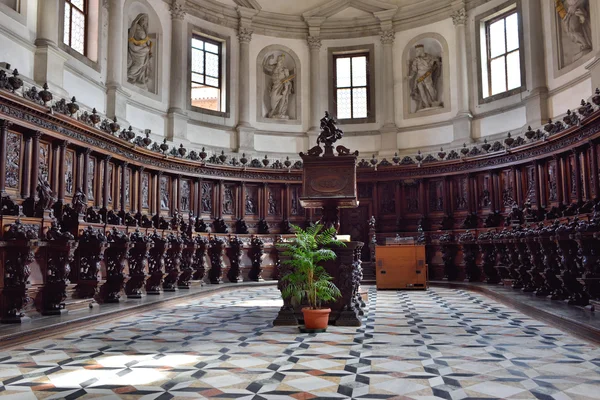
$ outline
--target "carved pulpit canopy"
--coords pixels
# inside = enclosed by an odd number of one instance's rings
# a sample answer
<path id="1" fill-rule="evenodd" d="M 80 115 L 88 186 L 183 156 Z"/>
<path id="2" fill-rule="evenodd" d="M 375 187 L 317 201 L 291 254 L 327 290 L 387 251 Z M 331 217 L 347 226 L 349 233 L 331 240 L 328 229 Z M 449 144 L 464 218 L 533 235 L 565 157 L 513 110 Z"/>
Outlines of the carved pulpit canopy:
<path id="1" fill-rule="evenodd" d="M 306 154 L 300 153 L 303 163 L 303 184 L 300 202 L 304 208 L 323 208 L 323 217 L 321 221 L 325 226 L 339 227 L 339 219 L 337 215 L 337 208 L 353 208 L 358 206 L 356 182 L 356 162 L 358 151 L 351 153 L 349 149 L 340 145 L 336 146 L 337 157 L 334 153 L 332 144 L 343 137 L 343 132 L 337 127 L 334 119 L 330 117 L 329 113 L 325 111 L 325 115 L 320 122 L 321 132 L 317 139 L 317 145 L 309 150 Z"/>

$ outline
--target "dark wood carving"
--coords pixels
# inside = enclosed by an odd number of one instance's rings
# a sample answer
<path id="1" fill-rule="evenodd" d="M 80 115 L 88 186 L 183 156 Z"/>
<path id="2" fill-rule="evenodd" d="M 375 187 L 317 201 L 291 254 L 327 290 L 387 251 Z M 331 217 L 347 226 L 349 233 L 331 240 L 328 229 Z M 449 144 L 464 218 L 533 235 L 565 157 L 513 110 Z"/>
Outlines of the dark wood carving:
<path id="1" fill-rule="evenodd" d="M 99 229 L 88 226 L 82 233 L 79 238 L 78 258 L 79 272 L 76 289 L 79 298 L 94 298 L 97 292 L 97 286 L 99 282 L 100 263 L 104 260 L 104 255 L 107 245 L 107 240 L 105 234 Z"/>
<path id="2" fill-rule="evenodd" d="M 201 281 L 204 279 L 207 268 L 205 256 L 207 255 L 207 251 L 209 244 L 208 239 L 204 236 L 198 236 L 194 239 L 196 244 L 196 251 L 193 268 L 194 270 L 192 279 L 195 280 Z"/>
<path id="3" fill-rule="evenodd" d="M 137 228 L 130 236 L 131 247 L 128 253 L 129 275 L 129 279 L 126 284 L 125 289 L 128 298 L 141 298 L 143 295 L 142 288 L 144 287 L 148 273 L 148 266 L 149 252 L 154 243 L 150 240 L 148 236 L 144 234 Z"/>
<path id="4" fill-rule="evenodd" d="M 182 259 L 182 255 L 184 247 L 184 240 L 178 235 L 170 232 L 166 238 L 168 244 L 168 248 L 164 259 L 165 269 L 165 276 L 163 282 L 163 291 L 168 292 L 174 291 L 177 289 L 177 285 L 181 271 L 180 270 Z"/>
<path id="5" fill-rule="evenodd" d="M 124 272 L 127 265 L 128 254 L 130 247 L 130 239 L 127 234 L 114 227 L 106 235 L 108 246 L 105 251 L 106 269 L 106 281 L 101 290 L 103 300 L 108 303 L 119 302 L 121 291 L 124 288 L 127 278 Z"/>
<path id="6" fill-rule="evenodd" d="M 157 295 L 161 293 L 161 287 L 165 274 L 165 256 L 169 246 L 168 240 L 160 235 L 156 231 L 151 234 L 149 238 L 153 243 L 153 245 L 149 252 L 148 264 L 149 274 L 146 283 L 146 294 L 153 294 Z"/>
<path id="7" fill-rule="evenodd" d="M 264 242 L 258 236 L 254 236 L 251 240 L 250 254 L 249 253 L 252 264 L 251 268 L 249 272 L 249 279 L 253 281 L 263 281 L 262 272 L 262 264 L 264 253 Z"/>
<path id="8" fill-rule="evenodd" d="M 180 274 L 177 283 L 177 287 L 180 289 L 190 289 L 190 282 L 196 270 L 195 268 L 197 249 L 197 243 L 192 237 L 188 235 L 183 235 L 183 248 L 181 261 L 180 268 L 181 273 Z"/>
<path id="9" fill-rule="evenodd" d="M 243 282 L 242 271 L 242 263 L 243 251 L 244 243 L 236 236 L 232 236 L 229 241 L 229 245 L 228 249 L 229 253 L 230 267 L 227 274 L 228 280 L 233 283 Z"/>
<path id="10" fill-rule="evenodd" d="M 224 240 L 215 236 L 210 237 L 208 252 L 210 258 L 211 264 L 210 270 L 208 272 L 208 278 L 210 283 L 215 284 L 219 284 L 223 283 L 222 275 L 223 273 L 223 257 L 225 249 L 225 244 Z"/>

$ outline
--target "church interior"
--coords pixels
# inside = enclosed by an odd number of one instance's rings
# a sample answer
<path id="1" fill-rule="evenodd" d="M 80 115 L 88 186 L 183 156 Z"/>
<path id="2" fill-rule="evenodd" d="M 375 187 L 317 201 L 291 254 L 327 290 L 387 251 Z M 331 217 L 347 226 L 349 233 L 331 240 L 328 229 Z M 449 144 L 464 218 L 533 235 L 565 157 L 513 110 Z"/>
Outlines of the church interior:
<path id="1" fill-rule="evenodd" d="M 460 399 L 600 399 L 600 27 L 599 0 L 0 0 L 0 396 L 9 399 Z"/>

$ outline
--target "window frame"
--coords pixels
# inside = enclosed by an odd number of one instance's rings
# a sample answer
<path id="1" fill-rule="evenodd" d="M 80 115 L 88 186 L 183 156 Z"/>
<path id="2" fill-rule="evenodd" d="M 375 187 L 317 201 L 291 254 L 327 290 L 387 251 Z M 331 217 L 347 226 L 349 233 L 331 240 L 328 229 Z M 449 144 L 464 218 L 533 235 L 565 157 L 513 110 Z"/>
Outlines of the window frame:
<path id="1" fill-rule="evenodd" d="M 223 86 L 222 81 L 223 75 L 222 71 L 223 53 L 223 42 L 218 41 L 201 34 L 193 32 L 190 41 L 190 47 L 192 55 L 190 59 L 190 67 L 191 71 L 190 78 L 190 84 L 191 90 L 194 83 L 199 84 L 198 82 L 194 82 L 192 78 L 192 74 L 202 75 L 204 79 L 204 82 L 201 85 L 219 89 L 218 103 L 219 105 L 219 111 L 192 105 L 192 107 L 213 112 L 222 112 L 223 104 Z M 193 46 L 192 41 L 194 39 L 198 40 L 218 46 L 218 53 L 216 53 L 218 57 L 218 66 L 219 76 L 217 77 L 207 75 L 206 70 L 206 55 L 207 51 L 204 49 L 201 50 Z M 203 51 L 203 59 L 204 73 L 194 72 L 192 62 L 193 54 L 194 50 Z M 214 86 L 206 84 L 206 77 L 218 79 L 218 86 Z M 192 101 L 190 92 L 190 105 Z M 211 54 L 216 54 L 212 52 L 207 52 Z"/>
<path id="2" fill-rule="evenodd" d="M 335 75 L 334 55 L 350 55 L 364 53 L 369 53 L 369 59 L 367 67 L 369 73 L 367 77 L 369 90 L 368 95 L 370 100 L 368 103 L 367 118 L 349 119 L 344 119 L 338 120 L 338 124 L 343 125 L 372 123 L 376 123 L 376 99 L 375 86 L 376 82 L 375 77 L 376 68 L 375 45 L 372 43 L 368 44 L 340 47 L 328 47 L 328 79 L 330 83 L 328 85 L 328 98 L 327 105 L 332 114 L 337 114 L 337 107 L 335 95 Z M 337 115 L 333 116 L 337 119 Z"/>
<path id="3" fill-rule="evenodd" d="M 476 16 L 474 27 L 475 27 L 476 59 L 474 65 L 476 71 L 478 104 L 481 105 L 489 103 L 516 95 L 526 90 L 527 85 L 526 78 L 526 68 L 524 54 L 524 44 L 522 16 L 521 0 L 511 0 Z M 517 13 L 517 20 L 519 44 L 519 52 L 520 70 L 521 86 L 493 95 L 486 97 L 483 96 L 483 81 L 484 67 L 487 74 L 487 78 L 488 90 L 491 94 L 491 86 L 489 80 L 491 77 L 488 67 L 488 59 L 489 46 L 487 34 L 487 25 L 488 21 L 498 20 L 515 12 Z M 482 45 L 485 44 L 485 55 L 483 52 Z"/>
<path id="4" fill-rule="evenodd" d="M 508 55 L 519 51 L 519 59 L 521 59 L 522 47 L 521 39 L 519 36 L 519 44 L 517 48 L 510 51 L 507 50 L 507 38 L 506 19 L 514 14 L 517 16 L 518 37 L 520 32 L 520 18 L 518 9 L 514 8 L 495 17 L 485 21 L 486 50 L 487 54 L 486 55 L 487 61 L 486 65 L 487 69 L 488 90 L 488 94 L 487 98 L 509 92 L 522 86 L 522 78 L 521 81 L 521 85 L 516 88 L 508 89 L 508 65 L 507 63 Z M 494 60 L 499 58 L 504 56 L 504 65 L 506 90 L 495 94 L 494 96 L 492 93 L 492 74 L 491 65 Z M 504 19 L 504 28 L 503 32 L 504 34 L 505 52 L 494 57 L 491 54 L 491 34 L 490 29 L 492 24 Z M 522 62 L 519 65 L 520 70 L 522 70 Z"/>
<path id="5" fill-rule="evenodd" d="M 370 85 L 371 81 L 370 76 L 371 73 L 370 68 L 370 54 L 367 50 L 363 52 L 349 53 L 333 53 L 333 66 L 334 70 L 333 74 L 334 96 L 333 100 L 335 105 L 335 114 L 338 121 L 355 121 L 369 118 L 371 109 L 370 106 L 371 97 L 370 93 L 371 89 Z M 352 91 L 357 88 L 366 88 L 366 101 L 367 117 L 354 117 L 353 100 Z M 362 57 L 363 55 L 366 59 L 366 84 L 363 86 L 353 86 L 353 66 L 352 62 L 353 58 Z M 339 118 L 337 114 L 337 94 L 340 89 L 350 89 L 350 110 L 351 118 Z M 337 59 L 350 58 L 350 86 L 341 87 L 337 86 Z"/>
<path id="6" fill-rule="evenodd" d="M 88 32 L 89 0 L 83 0 L 83 11 L 78 7 L 72 3 L 72 0 L 64 0 L 64 7 L 69 6 L 70 13 L 69 14 L 69 43 L 65 43 L 64 38 L 65 23 L 63 23 L 62 41 L 66 46 L 84 57 L 88 57 Z M 73 23 L 73 19 L 72 17 L 74 8 L 79 12 L 83 14 L 84 18 L 84 22 L 83 53 L 81 53 L 71 46 L 73 29 L 72 30 Z M 64 17 L 64 11 L 63 13 L 63 19 Z"/>

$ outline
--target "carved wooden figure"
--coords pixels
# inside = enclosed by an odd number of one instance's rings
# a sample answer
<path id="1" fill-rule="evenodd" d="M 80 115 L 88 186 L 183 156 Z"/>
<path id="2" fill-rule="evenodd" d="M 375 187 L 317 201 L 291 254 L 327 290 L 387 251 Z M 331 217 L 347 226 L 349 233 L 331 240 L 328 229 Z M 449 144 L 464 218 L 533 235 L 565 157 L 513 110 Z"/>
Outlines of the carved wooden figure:
<path id="1" fill-rule="evenodd" d="M 150 235 L 150 239 L 153 243 L 153 247 L 150 249 L 148 262 L 149 276 L 146 282 L 146 294 L 161 294 L 161 287 L 165 274 L 165 255 L 170 245 L 166 238 L 164 238 L 155 231 L 154 233 Z"/>
<path id="2" fill-rule="evenodd" d="M 104 259 L 105 251 L 107 247 L 107 240 L 105 234 L 99 229 L 88 226 L 82 233 L 79 238 L 78 258 L 79 264 L 79 278 L 77 283 L 76 290 L 79 298 L 93 298 L 97 294 L 101 264 Z"/>
<path id="3" fill-rule="evenodd" d="M 230 267 L 227 274 L 228 280 L 233 283 L 238 283 L 243 281 L 242 272 L 242 264 L 243 250 L 244 244 L 237 236 L 233 236 L 229 241 L 229 253 Z"/>
<path id="4" fill-rule="evenodd" d="M 208 278 L 210 283 L 214 284 L 218 284 L 223 283 L 222 275 L 223 273 L 223 257 L 225 249 L 225 244 L 224 240 L 220 238 L 215 236 L 211 236 L 209 243 L 208 253 L 210 258 L 211 263 L 211 267 L 208 273 Z"/>
<path id="5" fill-rule="evenodd" d="M 183 235 L 183 248 L 180 269 L 181 272 L 178 279 L 177 284 L 178 289 L 190 289 L 190 281 L 192 278 L 195 271 L 194 267 L 195 263 L 197 249 L 197 245 L 195 240 L 191 237 L 187 235 Z"/>
<path id="6" fill-rule="evenodd" d="M 205 256 L 206 256 L 209 244 L 208 239 L 204 236 L 197 236 L 194 240 L 196 244 L 196 252 L 193 267 L 194 271 L 193 273 L 192 280 L 203 281 L 207 268 Z"/>
<path id="7" fill-rule="evenodd" d="M 153 247 L 154 243 L 148 236 L 136 229 L 130 236 L 131 247 L 128 254 L 129 274 L 129 279 L 124 287 L 128 298 L 141 298 L 143 295 L 142 289 L 145 285 L 148 274 L 148 261 L 150 254 L 150 249 Z"/>
<path id="8" fill-rule="evenodd" d="M 71 270 L 71 264 L 74 259 L 75 251 L 79 244 L 69 232 L 62 233 L 55 222 L 46 235 L 46 239 L 49 243 L 46 247 L 46 274 L 42 296 L 42 315 L 57 315 L 62 313 L 65 308 L 64 302 L 67 297 L 66 289 L 69 282 L 68 278 Z"/>
<path id="9" fill-rule="evenodd" d="M 180 273 L 181 273 L 180 269 L 184 244 L 183 239 L 177 234 L 171 233 L 166 237 L 169 244 L 164 261 L 165 259 L 165 270 L 166 276 L 164 277 L 163 286 L 163 291 L 176 291 Z"/>
<path id="10" fill-rule="evenodd" d="M 253 281 L 262 281 L 264 280 L 261 274 L 262 272 L 262 264 L 264 253 L 264 242 L 257 236 L 253 236 L 251 242 L 250 257 L 252 264 L 251 268 L 249 272 L 249 279 Z"/>
<path id="11" fill-rule="evenodd" d="M 107 241 L 109 245 L 105 252 L 106 266 L 106 282 L 102 287 L 101 292 L 104 302 L 110 303 L 119 302 L 121 291 L 124 287 L 128 278 L 125 273 L 127 265 L 128 252 L 131 246 L 130 239 L 126 233 L 119 231 L 115 226 L 106 234 Z"/>

